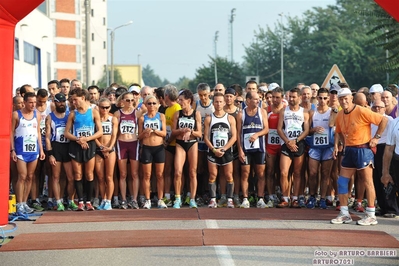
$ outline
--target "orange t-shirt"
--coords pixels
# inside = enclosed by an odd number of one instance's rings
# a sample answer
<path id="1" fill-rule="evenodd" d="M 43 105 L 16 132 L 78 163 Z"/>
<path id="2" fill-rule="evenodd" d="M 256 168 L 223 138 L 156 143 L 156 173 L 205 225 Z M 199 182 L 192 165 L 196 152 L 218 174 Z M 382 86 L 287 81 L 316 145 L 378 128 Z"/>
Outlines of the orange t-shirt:
<path id="1" fill-rule="evenodd" d="M 371 128 L 370 124 L 378 125 L 382 120 L 383 116 L 380 114 L 374 112 L 367 108 L 361 107 L 356 105 L 353 111 L 346 115 L 343 110 L 339 111 L 336 120 L 336 133 L 343 133 L 345 140 L 345 146 L 353 146 L 360 145 L 368 143 L 371 139 Z"/>

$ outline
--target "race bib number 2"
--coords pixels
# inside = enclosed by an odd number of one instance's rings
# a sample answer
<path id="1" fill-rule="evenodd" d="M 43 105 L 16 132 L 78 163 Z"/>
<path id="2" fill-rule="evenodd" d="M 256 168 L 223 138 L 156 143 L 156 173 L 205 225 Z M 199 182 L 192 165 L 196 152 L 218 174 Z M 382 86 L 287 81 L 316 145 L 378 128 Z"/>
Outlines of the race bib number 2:
<path id="1" fill-rule="evenodd" d="M 246 133 L 248 134 L 244 134 L 244 148 L 247 150 L 255 149 L 259 149 L 260 146 L 259 139 L 258 137 L 254 142 L 250 142 L 249 140 L 252 135 L 256 133 Z"/>

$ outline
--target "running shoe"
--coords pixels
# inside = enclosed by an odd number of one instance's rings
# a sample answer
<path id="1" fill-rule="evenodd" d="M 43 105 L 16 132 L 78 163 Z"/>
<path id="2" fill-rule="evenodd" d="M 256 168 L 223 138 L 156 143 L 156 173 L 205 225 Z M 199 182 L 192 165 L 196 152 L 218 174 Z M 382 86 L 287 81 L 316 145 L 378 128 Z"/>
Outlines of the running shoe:
<path id="1" fill-rule="evenodd" d="M 168 208 L 164 201 L 162 200 L 158 200 L 158 201 L 157 205 L 159 209 L 167 209 Z"/>
<path id="2" fill-rule="evenodd" d="M 128 206 L 126 200 L 123 200 L 121 203 L 120 208 L 122 209 L 126 209 L 124 210 L 128 209 Z"/>
<path id="3" fill-rule="evenodd" d="M 56 207 L 56 203 L 55 205 L 53 201 L 48 201 L 47 204 L 47 210 L 52 210 Z"/>
<path id="4" fill-rule="evenodd" d="M 240 200 L 238 196 L 234 196 L 233 200 L 234 204 L 235 207 L 238 208 L 239 208 L 241 204 Z"/>
<path id="5" fill-rule="evenodd" d="M 299 197 L 298 202 L 299 207 L 301 208 L 305 208 L 306 206 L 305 202 L 305 198 L 303 197 Z"/>
<path id="6" fill-rule="evenodd" d="M 315 198 L 311 196 L 308 200 L 307 205 L 306 203 L 306 207 L 310 209 L 314 209 L 315 207 L 316 200 Z"/>
<path id="7" fill-rule="evenodd" d="M 356 208 L 356 202 L 355 204 L 356 201 L 354 197 L 352 197 L 348 199 L 348 208 L 352 208 L 350 207 Z"/>
<path id="8" fill-rule="evenodd" d="M 229 198 L 227 201 L 227 208 L 234 208 L 235 207 L 234 204 L 233 199 Z"/>
<path id="9" fill-rule="evenodd" d="M 270 197 L 267 203 L 266 202 L 267 208 L 273 208 L 274 206 L 274 202 Z"/>
<path id="10" fill-rule="evenodd" d="M 386 218 L 395 218 L 399 217 L 399 216 L 395 215 L 397 214 L 391 213 L 385 213 L 383 216 Z"/>
<path id="11" fill-rule="evenodd" d="M 378 222 L 375 216 L 370 216 L 370 215 L 366 213 L 366 214 L 362 219 L 357 221 L 357 224 L 360 225 L 364 226 L 373 225 L 377 225 L 378 223 Z"/>
<path id="12" fill-rule="evenodd" d="M 250 203 L 248 199 L 246 198 L 245 198 L 240 206 L 240 208 L 250 208 Z"/>
<path id="13" fill-rule="evenodd" d="M 209 206 L 208 204 L 208 208 L 217 208 L 218 206 L 215 199 L 212 198 L 210 201 Z M 226 201 L 227 203 L 227 200 Z"/>
<path id="14" fill-rule="evenodd" d="M 219 208 L 226 207 L 227 205 L 227 198 L 224 196 L 222 196 L 219 201 L 217 205 Z"/>
<path id="15" fill-rule="evenodd" d="M 146 200 L 144 204 L 143 209 L 151 209 L 151 200 Z"/>
<path id="16" fill-rule="evenodd" d="M 190 197 L 188 196 L 187 195 L 184 201 L 185 206 L 186 205 L 190 205 Z"/>
<path id="17" fill-rule="evenodd" d="M 78 207 L 75 203 L 76 202 L 72 201 L 68 204 L 68 210 L 75 211 L 79 208 Z"/>
<path id="18" fill-rule="evenodd" d="M 104 210 L 112 210 L 112 206 L 110 201 L 106 201 L 104 204 L 103 208 L 101 209 Z"/>
<path id="19" fill-rule="evenodd" d="M 168 198 L 164 197 L 163 200 L 167 207 L 172 207 L 173 205 L 173 203 L 171 199 L 166 199 Z"/>
<path id="20" fill-rule="evenodd" d="M 364 207 L 363 207 L 361 202 L 357 202 L 355 209 L 357 212 L 365 212 Z"/>
<path id="21" fill-rule="evenodd" d="M 16 214 L 19 215 L 17 216 L 22 215 L 26 213 L 25 211 L 24 206 L 22 203 L 17 203 L 17 209 Z"/>
<path id="22" fill-rule="evenodd" d="M 301 208 L 300 204 L 299 204 L 298 200 L 293 200 L 291 204 L 291 208 Z"/>
<path id="23" fill-rule="evenodd" d="M 62 204 L 64 203 L 59 202 L 61 203 L 57 203 L 57 211 L 64 211 L 65 209 L 64 205 Z"/>
<path id="24" fill-rule="evenodd" d="M 139 209 L 139 206 L 137 201 L 136 200 L 132 200 L 131 204 L 133 209 Z"/>
<path id="25" fill-rule="evenodd" d="M 32 208 L 36 211 L 44 211 L 44 209 L 41 204 L 42 203 L 40 203 L 36 201 L 34 201 L 32 205 Z"/>
<path id="26" fill-rule="evenodd" d="M 330 222 L 333 224 L 345 224 L 343 223 L 347 224 L 352 222 L 352 219 L 350 215 L 344 215 L 341 211 L 338 216 L 334 219 L 333 218 Z"/>
<path id="27" fill-rule="evenodd" d="M 280 203 L 278 205 L 277 203 L 277 208 L 284 208 L 289 207 L 289 202 L 288 202 L 283 198 L 282 198 Z"/>
<path id="28" fill-rule="evenodd" d="M 30 214 L 34 212 L 34 210 L 29 207 L 26 203 L 23 203 L 23 207 L 25 211 L 25 213 Z"/>
<path id="29" fill-rule="evenodd" d="M 173 205 L 173 208 L 178 209 L 180 209 L 181 205 L 182 205 L 181 200 L 180 198 L 176 198 Z"/>
<path id="30" fill-rule="evenodd" d="M 256 205 L 257 199 L 255 197 L 251 195 L 248 199 L 250 206 L 252 205 L 252 206 Z"/>
<path id="31" fill-rule="evenodd" d="M 112 203 L 112 208 L 116 208 L 116 209 L 120 208 L 120 204 L 119 201 L 120 200 L 114 199 Z"/>
<path id="32" fill-rule="evenodd" d="M 86 202 L 86 210 L 89 211 L 94 211 L 95 210 L 92 204 L 90 203 L 92 202 Z"/>
<path id="33" fill-rule="evenodd" d="M 190 199 L 189 206 L 191 208 L 198 208 L 196 201 L 194 199 Z"/>
<path id="34" fill-rule="evenodd" d="M 98 198 L 94 198 L 93 203 L 94 204 L 92 204 L 94 208 L 98 209 L 99 205 L 100 207 L 100 202 Z"/>
<path id="35" fill-rule="evenodd" d="M 319 205 L 320 209 L 327 209 L 328 207 L 327 208 L 327 203 L 325 199 L 321 199 Z"/>
<path id="36" fill-rule="evenodd" d="M 78 205 L 77 211 L 84 211 L 85 210 L 84 207 L 84 203 L 83 202 L 79 202 Z"/>
<path id="37" fill-rule="evenodd" d="M 327 199 L 326 200 L 326 205 L 329 206 L 333 206 L 333 202 L 331 200 Z"/>
<path id="38" fill-rule="evenodd" d="M 260 198 L 258 202 L 257 201 L 257 206 L 255 207 L 260 208 L 267 208 L 267 206 L 263 199 L 264 198 Z"/>
<path id="39" fill-rule="evenodd" d="M 102 200 L 101 204 L 97 207 L 95 208 L 98 210 L 104 210 L 104 207 L 106 200 Z M 94 203 L 93 206 L 94 208 Z"/>
<path id="40" fill-rule="evenodd" d="M 202 197 L 197 197 L 196 200 L 197 206 L 201 207 L 201 205 L 202 207 L 205 203 Z"/>

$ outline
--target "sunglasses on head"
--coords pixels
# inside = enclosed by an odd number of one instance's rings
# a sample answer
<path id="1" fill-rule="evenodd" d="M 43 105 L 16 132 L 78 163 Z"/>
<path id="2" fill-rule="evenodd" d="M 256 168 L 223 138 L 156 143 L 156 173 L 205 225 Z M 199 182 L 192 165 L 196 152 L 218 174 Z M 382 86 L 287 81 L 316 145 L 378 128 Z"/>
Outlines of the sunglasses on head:
<path id="1" fill-rule="evenodd" d="M 323 97 L 319 96 L 318 99 L 323 100 L 327 100 L 329 98 L 327 97 Z"/>
<path id="2" fill-rule="evenodd" d="M 126 102 L 130 102 L 128 103 L 135 101 L 132 99 L 125 99 Z"/>
<path id="3" fill-rule="evenodd" d="M 147 105 L 156 105 L 158 103 L 154 102 L 148 102 Z"/>
<path id="4" fill-rule="evenodd" d="M 100 108 L 105 110 L 110 108 L 110 106 L 100 106 Z"/>

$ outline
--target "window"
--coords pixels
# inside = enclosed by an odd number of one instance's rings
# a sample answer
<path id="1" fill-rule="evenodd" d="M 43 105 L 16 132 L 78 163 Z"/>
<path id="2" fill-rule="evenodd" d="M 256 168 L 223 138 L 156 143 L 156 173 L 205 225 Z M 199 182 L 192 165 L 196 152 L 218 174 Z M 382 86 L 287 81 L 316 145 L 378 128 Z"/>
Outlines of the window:
<path id="1" fill-rule="evenodd" d="M 106 41 L 104 41 L 103 44 L 103 48 L 106 49 Z"/>
<path id="2" fill-rule="evenodd" d="M 37 9 L 43 13 L 47 15 L 47 4 L 48 3 L 44 2 L 43 3 L 39 5 Z"/>
<path id="3" fill-rule="evenodd" d="M 19 60 L 19 40 L 16 38 L 15 37 L 14 44 L 14 59 Z"/>
<path id="4" fill-rule="evenodd" d="M 95 65 L 95 57 L 92 57 L 92 65 Z"/>
<path id="5" fill-rule="evenodd" d="M 78 21 L 76 21 L 75 27 L 76 39 L 80 39 L 81 37 L 80 26 L 80 22 Z"/>
<path id="6" fill-rule="evenodd" d="M 103 17 L 103 25 L 106 26 L 106 19 L 107 18 Z"/>
<path id="7" fill-rule="evenodd" d="M 51 76 L 51 55 L 48 51 L 47 54 L 47 80 L 51 80 L 52 79 Z"/>
<path id="8" fill-rule="evenodd" d="M 80 9 L 81 3 L 80 5 L 80 0 L 75 0 L 75 13 L 76 15 L 80 15 Z"/>
<path id="9" fill-rule="evenodd" d="M 93 32 L 91 35 L 92 35 L 92 41 L 94 41 L 95 36 Z"/>
<path id="10" fill-rule="evenodd" d="M 94 9 L 91 9 L 91 16 L 94 17 Z"/>
<path id="11" fill-rule="evenodd" d="M 34 65 L 37 63 L 38 57 L 37 59 L 37 54 L 38 48 L 37 48 L 29 43 L 25 42 L 24 43 L 24 61 L 27 63 Z"/>
<path id="12" fill-rule="evenodd" d="M 82 46 L 78 45 L 76 47 L 76 61 L 77 63 L 81 63 L 81 47 Z"/>
<path id="13" fill-rule="evenodd" d="M 82 73 L 81 69 L 77 69 L 76 79 L 81 80 L 82 78 Z"/>

